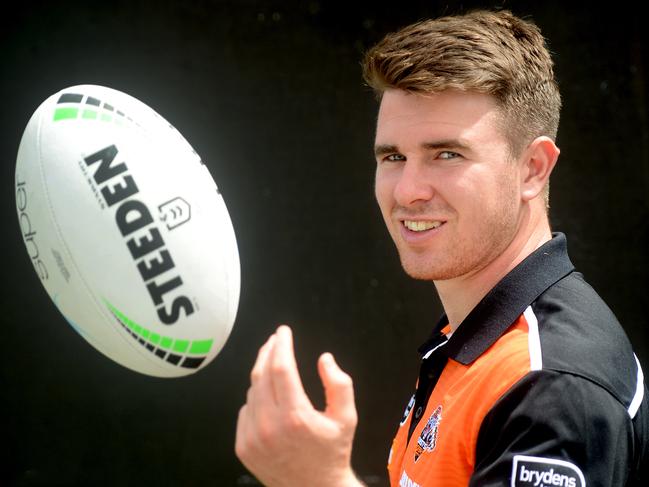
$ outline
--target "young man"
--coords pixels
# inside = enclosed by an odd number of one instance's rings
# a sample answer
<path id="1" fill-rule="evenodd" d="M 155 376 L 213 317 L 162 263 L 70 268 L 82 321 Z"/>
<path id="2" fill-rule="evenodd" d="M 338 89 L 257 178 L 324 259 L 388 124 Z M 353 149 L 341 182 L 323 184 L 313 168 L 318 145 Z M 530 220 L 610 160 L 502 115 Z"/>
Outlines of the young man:
<path id="1" fill-rule="evenodd" d="M 416 390 L 405 411 L 389 454 L 388 469 L 392 486 L 593 486 L 641 485 L 649 447 L 649 407 L 641 367 L 613 314 L 569 262 L 565 235 L 551 233 L 548 217 L 548 180 L 560 152 L 554 142 L 559 121 L 560 99 L 549 54 L 537 26 L 505 12 L 479 12 L 415 24 L 388 36 L 365 55 L 364 77 L 381 99 L 376 132 L 376 198 L 407 274 L 434 282 L 446 313 L 421 349 L 422 363 Z M 316 411 L 303 391 L 295 362 L 289 328 L 281 326 L 259 351 L 246 403 L 240 411 L 235 449 L 242 462 L 266 485 L 358 486 L 349 463 L 356 417 L 351 379 L 340 370 L 329 353 L 318 361 L 328 403 L 324 412 Z"/>

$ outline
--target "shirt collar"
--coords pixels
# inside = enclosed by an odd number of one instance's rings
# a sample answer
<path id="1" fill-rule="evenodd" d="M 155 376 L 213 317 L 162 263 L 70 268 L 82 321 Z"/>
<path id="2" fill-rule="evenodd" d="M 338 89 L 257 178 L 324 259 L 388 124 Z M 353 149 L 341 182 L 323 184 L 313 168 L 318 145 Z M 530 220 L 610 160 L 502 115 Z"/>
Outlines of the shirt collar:
<path id="1" fill-rule="evenodd" d="M 446 345 L 440 349 L 449 357 L 465 365 L 469 364 L 475 360 L 500 338 L 505 332 L 542 293 L 575 269 L 567 254 L 567 240 L 563 233 L 554 233 L 552 239 L 534 251 L 520 263 L 486 294 L 463 321 L 453 334 Z M 423 354 L 430 349 L 430 345 L 440 339 L 441 330 L 449 321 L 444 313 L 437 324 L 431 337 L 418 350 Z"/>

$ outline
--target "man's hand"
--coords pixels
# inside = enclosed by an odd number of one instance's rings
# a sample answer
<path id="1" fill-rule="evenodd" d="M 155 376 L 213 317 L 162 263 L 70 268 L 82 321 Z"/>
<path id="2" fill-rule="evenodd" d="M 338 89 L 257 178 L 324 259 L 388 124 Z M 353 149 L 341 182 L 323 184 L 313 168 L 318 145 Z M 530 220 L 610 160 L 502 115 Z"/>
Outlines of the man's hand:
<path id="1" fill-rule="evenodd" d="M 251 374 L 251 385 L 247 394 L 247 402 L 240 410 L 238 419 L 235 448 L 236 454 L 245 466 L 266 486 L 310 486 L 344 487 L 362 485 L 356 478 L 351 468 L 352 443 L 357 421 L 352 379 L 339 368 L 331 354 L 325 353 L 319 357 L 318 370 L 325 390 L 326 408 L 324 412 L 315 409 L 303 389 L 294 354 L 291 329 L 281 325 L 261 348 Z"/>

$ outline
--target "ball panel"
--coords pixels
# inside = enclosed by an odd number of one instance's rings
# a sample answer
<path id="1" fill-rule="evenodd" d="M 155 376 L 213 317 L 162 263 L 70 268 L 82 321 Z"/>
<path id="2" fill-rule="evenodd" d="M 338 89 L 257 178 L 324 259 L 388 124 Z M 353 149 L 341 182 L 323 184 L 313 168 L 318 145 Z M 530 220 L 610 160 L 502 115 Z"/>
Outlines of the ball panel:
<path id="1" fill-rule="evenodd" d="M 95 319 L 96 309 L 88 310 L 84 307 L 78 307 L 71 304 L 80 299 L 87 299 L 91 296 L 87 288 L 80 278 L 76 266 L 72 265 L 68 249 L 60 235 L 54 221 L 48 196 L 48 192 L 41 169 L 39 145 L 40 135 L 40 113 L 38 110 L 28 123 L 18 152 L 15 176 L 17 210 L 24 241 L 37 274 L 51 299 L 75 329 L 87 340 L 96 347 L 105 342 L 104 352 L 113 359 L 119 361 L 125 358 L 118 347 L 113 346 L 105 333 L 96 333 L 77 324 Z"/>

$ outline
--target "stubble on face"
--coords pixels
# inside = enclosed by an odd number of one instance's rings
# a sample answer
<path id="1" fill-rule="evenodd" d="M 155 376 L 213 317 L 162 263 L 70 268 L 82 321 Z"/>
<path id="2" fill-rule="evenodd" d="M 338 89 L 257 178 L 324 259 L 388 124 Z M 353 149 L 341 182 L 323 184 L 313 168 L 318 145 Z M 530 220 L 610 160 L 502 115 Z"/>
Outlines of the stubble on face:
<path id="1" fill-rule="evenodd" d="M 454 217 L 445 224 L 450 226 L 444 230 L 450 233 L 443 246 L 435 249 L 428 249 L 418 252 L 412 249 L 396 235 L 393 237 L 398 250 L 402 266 L 407 274 L 414 279 L 436 281 L 444 281 L 472 275 L 483 269 L 491 262 L 505 251 L 515 237 L 518 226 L 518 207 L 516 203 L 516 193 L 512 178 L 504 175 L 498 200 L 485 213 L 484 208 L 479 209 L 484 218 L 474 224 L 470 231 L 463 231 L 463 216 L 448 210 Z M 421 208 L 423 215 L 427 209 Z"/>
<path id="2" fill-rule="evenodd" d="M 477 273 L 504 252 L 515 238 L 519 223 L 520 202 L 516 166 L 502 132 L 497 111 L 488 95 L 445 93 L 428 97 L 393 92 L 384 94 L 377 130 L 377 146 L 383 143 L 409 152 L 414 162 L 427 156 L 417 150 L 420 144 L 441 138 L 452 139 L 471 133 L 471 158 L 478 158 L 464 162 L 465 174 L 451 169 L 434 174 L 443 178 L 443 183 L 432 177 L 421 182 L 432 187 L 430 199 L 421 199 L 400 207 L 393 194 L 395 181 L 389 170 L 384 179 L 379 180 L 379 170 L 377 170 L 377 198 L 390 233 L 397 247 L 404 270 L 415 279 L 443 281 Z M 412 245 L 402 238 L 402 219 L 429 219 L 432 215 L 448 218 L 437 234 L 427 245 Z M 449 127 L 456 127 L 455 135 L 449 136 Z"/>

